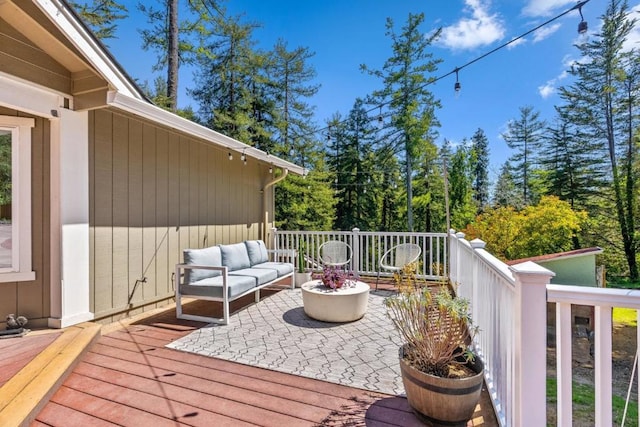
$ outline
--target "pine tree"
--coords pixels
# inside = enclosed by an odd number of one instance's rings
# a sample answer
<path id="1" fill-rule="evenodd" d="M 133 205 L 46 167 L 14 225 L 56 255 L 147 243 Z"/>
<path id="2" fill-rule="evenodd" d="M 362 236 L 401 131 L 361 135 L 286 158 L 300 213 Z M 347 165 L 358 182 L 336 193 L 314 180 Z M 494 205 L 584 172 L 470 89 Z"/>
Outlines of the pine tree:
<path id="1" fill-rule="evenodd" d="M 522 192 L 517 189 L 512 173 L 512 168 L 508 161 L 502 165 L 500 173 L 497 180 L 494 192 L 493 201 L 493 206 L 510 207 L 518 209 L 523 207 L 524 203 L 522 199 Z"/>
<path id="2" fill-rule="evenodd" d="M 540 148 L 543 131 L 546 125 L 545 122 L 539 119 L 539 112 L 535 111 L 531 106 L 520 107 L 520 119 L 509 121 L 506 132 L 501 135 L 510 149 L 517 150 L 509 159 L 512 169 L 512 177 L 515 183 L 522 191 L 522 198 L 524 205 L 529 204 L 535 199 L 535 195 L 532 190 L 532 173 L 536 164 L 536 153 L 538 153 Z"/>
<path id="3" fill-rule="evenodd" d="M 474 218 L 477 210 L 472 200 L 472 152 L 465 139 L 457 148 L 448 162 L 448 184 L 451 218 L 451 227 L 455 229 L 461 229 L 466 227 Z"/>
<path id="4" fill-rule="evenodd" d="M 417 224 L 423 224 L 422 226 L 418 226 L 417 230 L 427 232 L 435 232 L 439 231 L 444 232 L 447 230 L 447 223 L 445 213 L 444 178 L 443 173 L 443 157 L 436 146 L 429 146 L 423 155 L 419 167 L 419 172 L 414 180 L 415 195 L 413 200 L 415 209 Z"/>
<path id="5" fill-rule="evenodd" d="M 637 20 L 630 16 L 627 2 L 623 0 L 610 0 L 605 13 L 602 17 L 603 24 L 600 31 L 587 41 L 577 46 L 581 55 L 586 60 L 574 64 L 569 73 L 576 79 L 571 86 L 561 89 L 560 94 L 573 113 L 570 117 L 571 121 L 582 128 L 587 135 L 607 150 L 610 176 L 615 205 L 615 210 L 624 252 L 631 280 L 638 280 L 638 270 L 636 256 L 638 248 L 636 221 L 637 211 L 637 168 L 638 160 L 637 133 L 640 126 L 638 111 L 639 101 L 637 97 L 638 73 L 638 54 L 634 47 L 626 46 L 630 33 L 635 26 Z"/>
<path id="6" fill-rule="evenodd" d="M 414 227 L 413 220 L 413 184 L 415 164 L 428 145 L 436 138 L 432 129 L 438 125 L 435 115 L 435 109 L 439 107 L 439 103 L 427 88 L 428 82 L 432 81 L 433 77 L 428 78 L 426 74 L 435 72 L 441 60 L 435 60 L 427 50 L 440 34 L 440 29 L 427 35 L 423 34 L 419 28 L 424 20 L 424 14 L 416 14 L 409 14 L 407 22 L 398 35 L 394 29 L 394 22 L 388 17 L 386 24 L 387 35 L 391 38 L 393 55 L 386 60 L 381 70 L 371 70 L 365 65 L 361 65 L 362 70 L 381 79 L 384 87 L 372 94 L 372 99 L 375 103 L 387 105 L 387 115 L 390 119 L 389 130 L 382 139 L 388 144 L 389 151 L 399 156 L 403 164 L 406 195 L 406 206 L 407 230 L 412 231 Z"/>
<path id="7" fill-rule="evenodd" d="M 95 36 L 102 41 L 116 37 L 115 34 L 117 27 L 116 21 L 128 17 L 128 12 L 127 7 L 114 0 L 92 0 L 90 3 L 86 1 L 84 2 L 71 1 L 70 4 L 87 25 L 91 28 Z"/>
<path id="8" fill-rule="evenodd" d="M 216 20 L 210 43 L 207 47 L 209 54 L 200 58 L 199 62 L 200 66 L 196 74 L 196 88 L 189 92 L 198 103 L 200 120 L 208 127 L 250 145 L 255 145 L 254 136 L 261 131 L 256 114 L 256 95 L 261 92 L 257 89 L 264 78 L 264 70 L 261 66 L 264 56 L 254 50 L 255 40 L 251 37 L 257 24 L 246 24 L 241 22 L 239 17 L 230 17 L 223 20 Z"/>
<path id="9" fill-rule="evenodd" d="M 479 128 L 474 134 L 471 139 L 472 145 L 472 180 L 473 198 L 479 214 L 489 203 L 489 175 L 488 170 L 490 161 L 489 154 L 488 140 L 483 130 Z"/>
<path id="10" fill-rule="evenodd" d="M 178 78 L 180 65 L 195 62 L 197 57 L 203 53 L 200 41 L 208 35 L 205 24 L 213 19 L 215 15 L 224 15 L 215 1 L 197 0 L 187 0 L 185 9 L 180 9 L 178 0 L 161 0 L 161 8 L 154 8 L 138 2 L 138 8 L 147 18 L 150 28 L 139 29 L 143 42 L 142 46 L 144 50 L 150 49 L 158 53 L 158 60 L 151 70 L 158 71 L 166 69 L 167 95 L 169 102 L 169 109 L 175 111 L 178 105 Z M 179 20 L 179 10 L 187 11 L 188 19 Z M 224 18 L 216 17 L 220 20 Z"/>
<path id="11" fill-rule="evenodd" d="M 273 49 L 268 55 L 267 67 L 269 97 L 274 103 L 275 116 L 273 126 L 274 140 L 278 142 L 276 154 L 284 157 L 304 167 L 308 166 L 308 153 L 319 149 L 313 130 L 313 107 L 307 102 L 319 91 L 319 85 L 311 83 L 316 75 L 316 71 L 309 63 L 315 54 L 305 47 L 298 47 L 289 51 L 286 41 L 278 40 Z"/>
<path id="12" fill-rule="evenodd" d="M 541 167 L 545 170 L 548 183 L 547 194 L 556 196 L 562 200 L 567 201 L 573 209 L 585 210 L 594 213 L 598 207 L 594 202 L 595 197 L 604 184 L 604 171 L 606 170 L 605 153 L 601 146 L 595 145 L 594 141 L 569 119 L 572 113 L 572 106 L 556 107 L 557 118 L 553 126 L 549 127 L 543 140 L 543 147 L 540 151 L 539 159 Z"/>
<path id="13" fill-rule="evenodd" d="M 377 196 L 375 185 L 374 167 L 375 163 L 373 152 L 371 148 L 375 140 L 376 131 L 368 117 L 365 109 L 363 100 L 357 99 L 346 121 L 342 123 L 333 122 L 333 136 L 327 145 L 328 153 L 331 159 L 330 165 L 336 176 L 337 198 L 337 212 L 335 228 L 341 230 L 349 230 L 355 227 L 366 230 L 376 226 L 378 217 L 375 203 Z"/>

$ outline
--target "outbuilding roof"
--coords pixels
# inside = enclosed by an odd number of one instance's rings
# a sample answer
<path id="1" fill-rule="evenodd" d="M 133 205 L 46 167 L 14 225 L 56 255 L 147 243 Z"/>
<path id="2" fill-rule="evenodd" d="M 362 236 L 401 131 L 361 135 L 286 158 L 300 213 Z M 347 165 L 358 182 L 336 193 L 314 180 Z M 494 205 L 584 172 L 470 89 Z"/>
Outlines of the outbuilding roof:
<path id="1" fill-rule="evenodd" d="M 537 262 L 571 258 L 576 257 L 601 254 L 604 251 L 599 247 L 589 247 L 591 248 L 586 248 L 563 252 L 548 254 L 525 258 L 514 260 L 510 260 L 506 262 L 509 265 L 513 265 L 521 263 L 528 261 Z"/>

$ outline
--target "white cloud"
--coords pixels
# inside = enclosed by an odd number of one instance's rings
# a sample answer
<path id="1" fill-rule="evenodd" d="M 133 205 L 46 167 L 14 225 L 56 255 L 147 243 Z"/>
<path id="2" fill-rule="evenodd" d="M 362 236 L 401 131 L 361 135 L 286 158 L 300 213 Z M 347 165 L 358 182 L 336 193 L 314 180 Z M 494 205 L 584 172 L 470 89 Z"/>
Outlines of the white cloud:
<path id="1" fill-rule="evenodd" d="M 554 23 L 554 24 L 543 27 L 537 30 L 533 35 L 533 42 L 536 43 L 541 41 L 547 38 L 554 33 L 561 27 L 561 23 Z"/>
<path id="2" fill-rule="evenodd" d="M 544 100 L 557 92 L 557 87 L 560 86 L 561 82 L 569 76 L 567 69 L 571 67 L 577 61 L 568 55 L 563 58 L 562 62 L 564 70 L 560 74 L 554 78 L 549 80 L 543 85 L 538 87 L 538 92 Z"/>
<path id="3" fill-rule="evenodd" d="M 633 48 L 640 48 L 640 22 L 637 22 L 636 24 L 629 34 L 624 44 L 623 49 L 627 51 Z M 638 4 L 630 9 L 630 17 L 638 18 L 640 13 L 640 4 Z"/>
<path id="4" fill-rule="evenodd" d="M 523 13 L 525 16 L 540 17 L 550 16 L 558 9 L 564 7 L 568 5 L 575 5 L 577 1 L 573 0 L 528 0 L 527 5 L 523 9 Z"/>
<path id="5" fill-rule="evenodd" d="M 508 46 L 507 44 L 507 49 L 510 49 L 508 50 L 515 48 L 515 47 L 520 45 L 526 43 L 526 38 L 521 38 L 511 43 Z"/>
<path id="6" fill-rule="evenodd" d="M 544 100 L 556 92 L 555 81 L 555 79 L 552 79 L 544 84 L 544 85 L 538 87 L 538 91 L 540 95 Z"/>
<path id="7" fill-rule="evenodd" d="M 490 14 L 486 5 L 481 4 L 480 0 L 465 0 L 466 7 L 464 11 L 472 16 L 460 19 L 457 23 L 443 28 L 438 44 L 455 49 L 471 49 L 490 44 L 500 39 L 504 36 L 505 30 L 502 22 L 497 14 Z"/>

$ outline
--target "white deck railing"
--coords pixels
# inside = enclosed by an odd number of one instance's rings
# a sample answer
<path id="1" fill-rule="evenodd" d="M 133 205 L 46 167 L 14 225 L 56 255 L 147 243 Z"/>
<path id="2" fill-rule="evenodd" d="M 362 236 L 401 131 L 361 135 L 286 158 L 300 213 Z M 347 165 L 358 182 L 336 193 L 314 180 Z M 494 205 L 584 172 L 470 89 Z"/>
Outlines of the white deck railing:
<path id="1" fill-rule="evenodd" d="M 414 243 L 420 245 L 422 251 L 419 266 L 418 276 L 428 280 L 443 280 L 448 270 L 447 243 L 447 233 L 417 233 L 395 232 L 363 232 L 356 228 L 350 231 L 290 231 L 274 229 L 273 233 L 274 239 L 273 248 L 279 250 L 303 250 L 306 267 L 316 271 L 320 270 L 318 249 L 321 244 L 329 240 L 337 240 L 346 242 L 352 249 L 351 271 L 359 275 L 377 275 L 379 271 L 379 259 L 389 249 L 396 245 L 403 243 Z M 391 273 L 382 271 L 379 275 L 389 277 Z"/>
<path id="2" fill-rule="evenodd" d="M 571 305 L 594 306 L 595 316 L 595 426 L 613 426 L 612 405 L 612 308 L 619 307 L 640 310 L 640 291 L 548 284 L 554 273 L 530 262 L 509 267 L 484 250 L 484 242 L 477 240 L 469 242 L 464 239 L 464 234 L 451 232 L 449 240 L 450 256 L 450 277 L 458 293 L 471 301 L 473 318 L 480 331 L 476 338 L 475 345 L 485 364 L 485 379 L 501 426 L 546 426 L 546 362 L 547 302 L 556 303 L 557 407 L 557 426 L 572 426 L 572 330 Z"/>
<path id="3" fill-rule="evenodd" d="M 318 247 L 327 240 L 341 240 L 349 244 L 353 251 L 351 270 L 360 275 L 377 275 L 380 256 L 392 246 L 405 242 L 418 243 L 422 248 L 419 276 L 431 280 L 443 280 L 448 272 L 456 292 L 470 300 L 474 322 L 480 329 L 474 344 L 485 365 L 485 378 L 500 426 L 546 426 L 546 406 L 547 302 L 556 303 L 557 407 L 557 426 L 568 427 L 573 424 L 572 409 L 572 330 L 571 305 L 582 305 L 594 307 L 595 317 L 595 426 L 612 426 L 612 308 L 620 307 L 638 310 L 638 320 L 640 324 L 640 291 L 548 284 L 554 273 L 532 262 L 508 266 L 485 250 L 481 240 L 467 241 L 462 233 L 393 233 L 363 232 L 355 229 L 347 232 L 287 231 L 274 230 L 273 249 L 296 250 L 302 246 L 307 267 L 318 270 Z"/>
<path id="4" fill-rule="evenodd" d="M 514 346 L 514 312 L 507 309 L 515 304 L 516 298 L 515 278 L 507 266 L 482 249 L 481 245 L 474 242 L 475 248 L 460 234 L 451 238 L 450 277 L 458 295 L 465 297 L 472 302 L 472 315 L 475 325 L 480 328 L 480 333 L 476 335 L 476 348 L 485 365 L 485 381 L 492 399 L 497 417 L 502 426 L 513 425 L 506 421 L 513 419 L 513 406 L 511 393 L 513 381 L 513 370 L 514 358 L 512 353 Z"/>
<path id="5" fill-rule="evenodd" d="M 640 291 L 636 290 L 612 289 L 562 285 L 547 285 L 548 301 L 556 303 L 557 389 L 558 407 L 557 426 L 573 426 L 572 407 L 572 387 L 571 383 L 572 359 L 572 338 L 571 305 L 580 305 L 594 307 L 595 318 L 594 322 L 595 344 L 594 352 L 595 396 L 595 426 L 612 426 L 612 308 L 626 308 L 635 309 L 640 323 Z M 640 333 L 637 331 L 637 343 L 640 343 Z M 637 426 L 640 420 L 636 420 Z M 639 374 L 640 370 L 636 369 Z"/>

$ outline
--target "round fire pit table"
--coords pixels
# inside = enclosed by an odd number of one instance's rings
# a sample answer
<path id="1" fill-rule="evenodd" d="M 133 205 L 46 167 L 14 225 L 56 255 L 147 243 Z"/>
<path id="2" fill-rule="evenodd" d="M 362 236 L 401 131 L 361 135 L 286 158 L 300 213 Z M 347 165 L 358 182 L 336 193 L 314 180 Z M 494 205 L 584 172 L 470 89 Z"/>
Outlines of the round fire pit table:
<path id="1" fill-rule="evenodd" d="M 369 285 L 363 282 L 357 281 L 350 281 L 350 284 L 338 289 L 334 290 L 323 285 L 320 280 L 312 280 L 301 285 L 304 310 L 307 315 L 314 319 L 326 322 L 350 322 L 360 319 L 366 312 L 368 303 Z"/>

